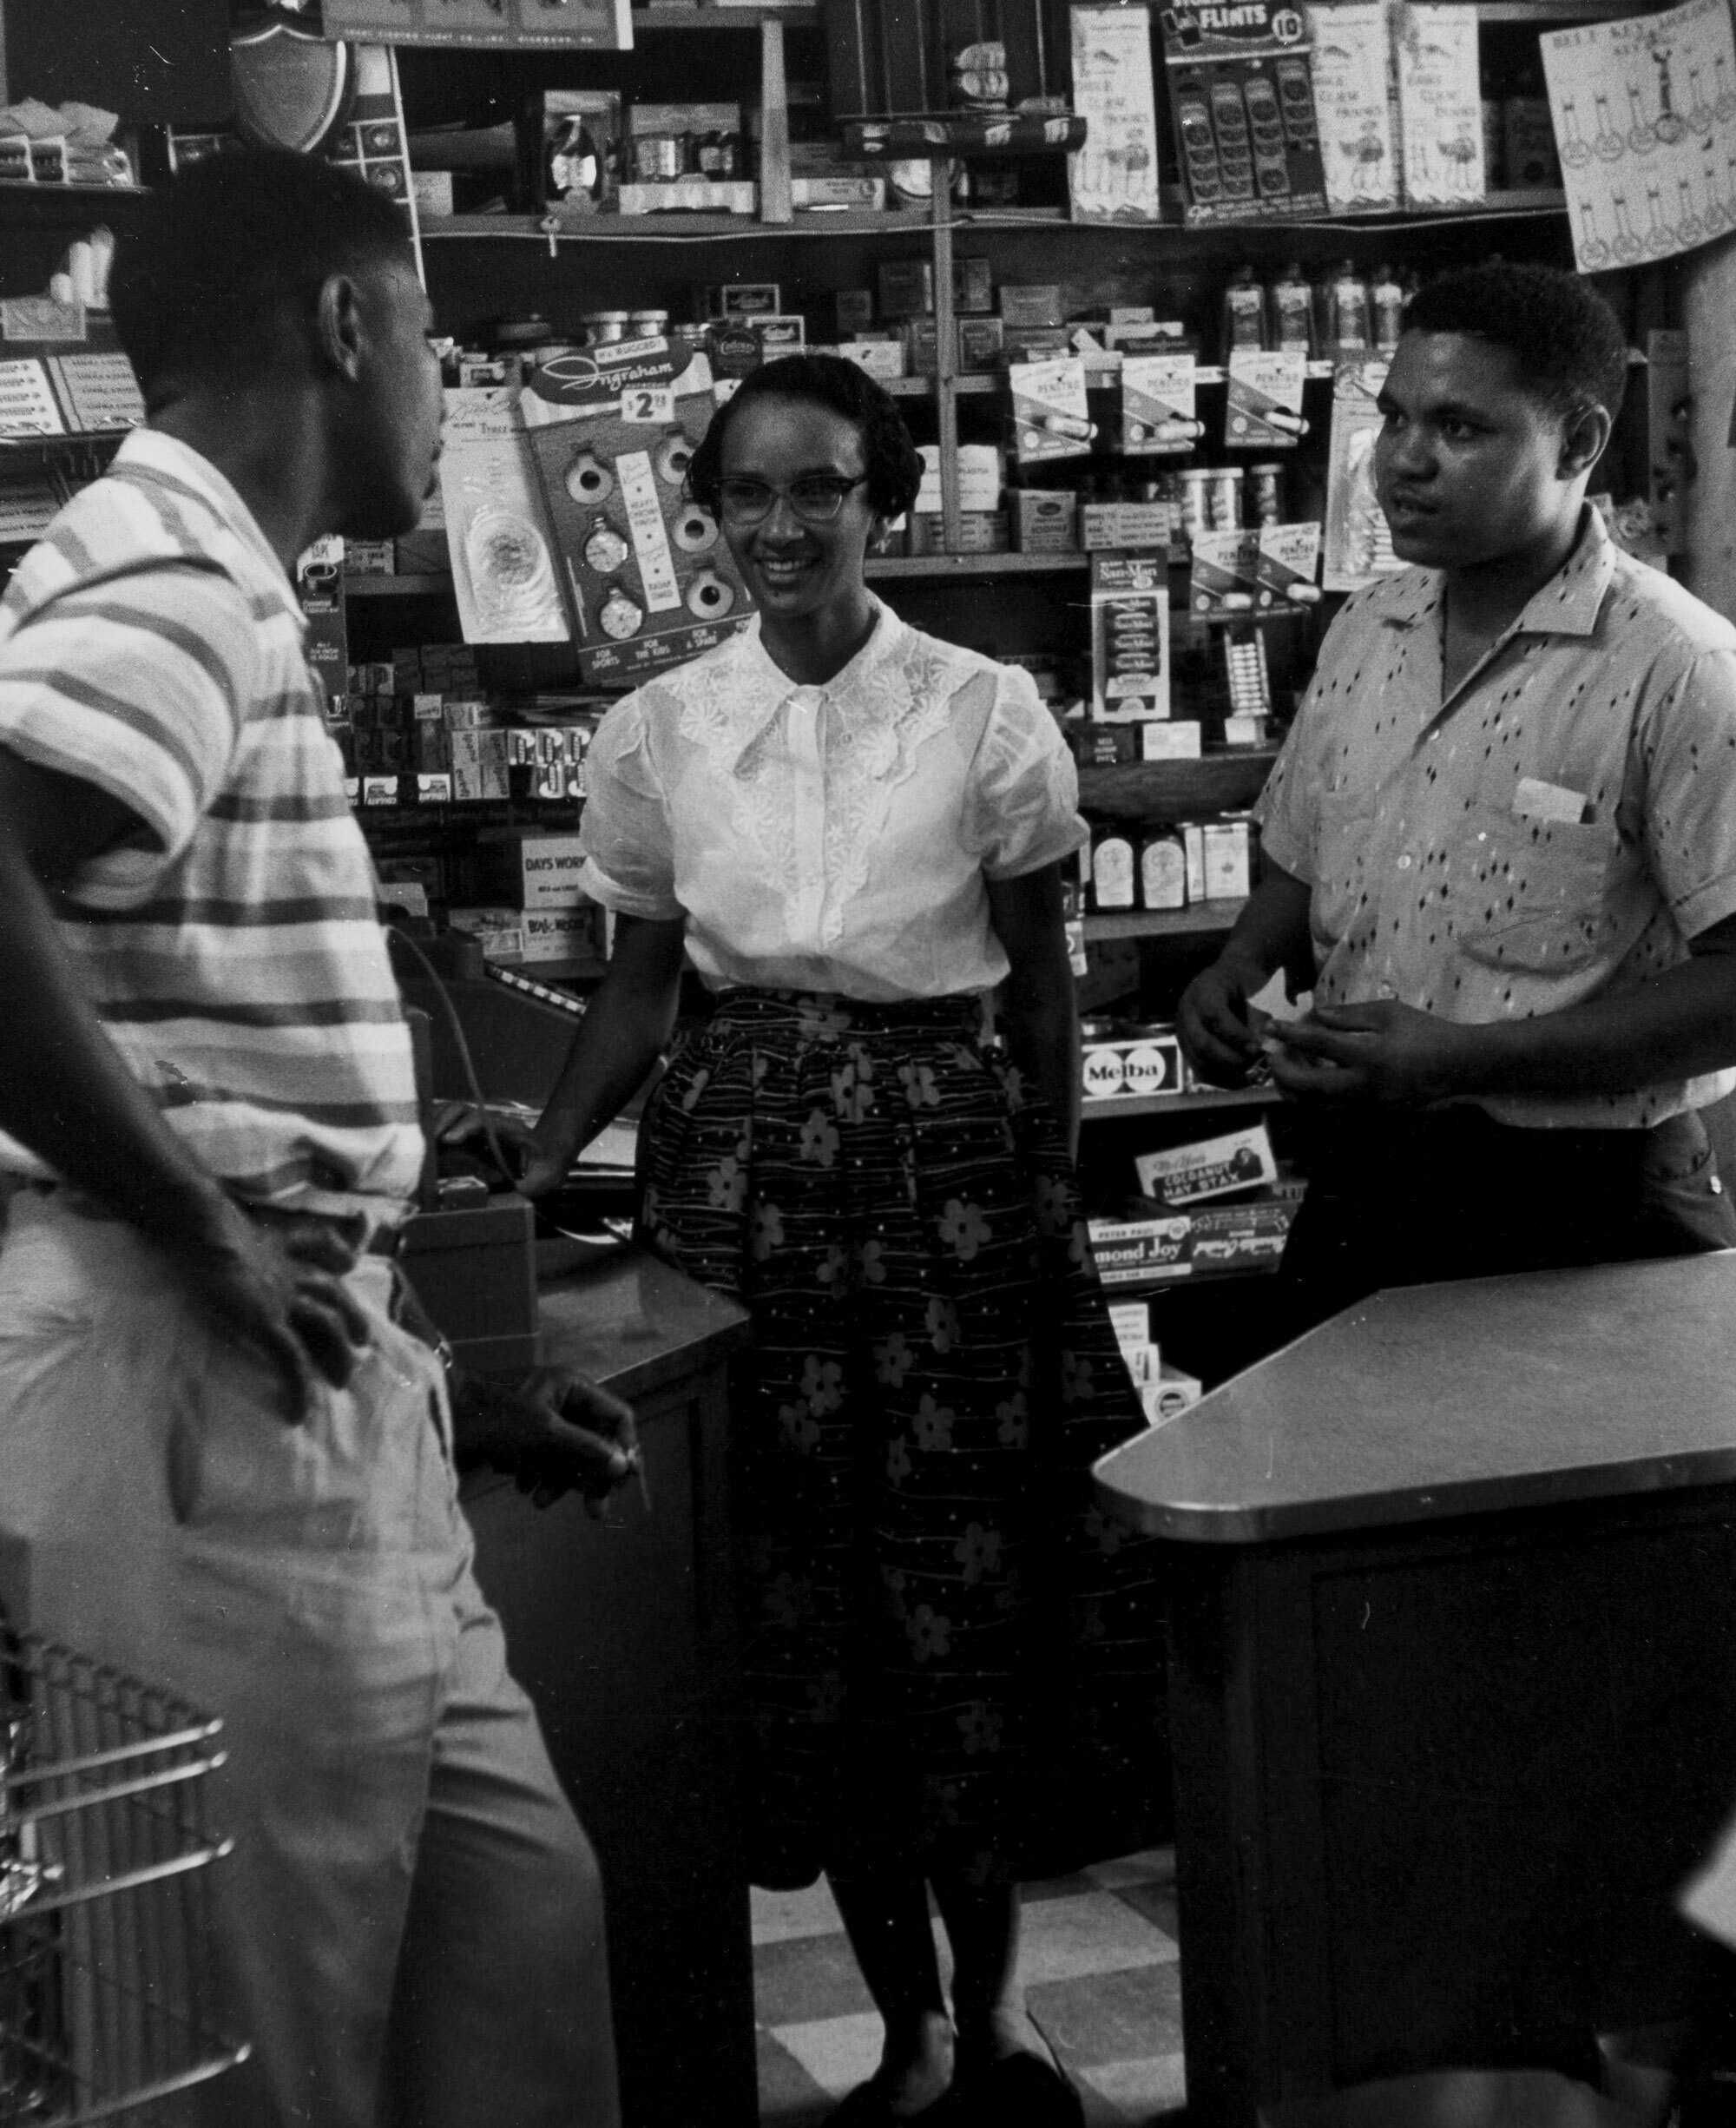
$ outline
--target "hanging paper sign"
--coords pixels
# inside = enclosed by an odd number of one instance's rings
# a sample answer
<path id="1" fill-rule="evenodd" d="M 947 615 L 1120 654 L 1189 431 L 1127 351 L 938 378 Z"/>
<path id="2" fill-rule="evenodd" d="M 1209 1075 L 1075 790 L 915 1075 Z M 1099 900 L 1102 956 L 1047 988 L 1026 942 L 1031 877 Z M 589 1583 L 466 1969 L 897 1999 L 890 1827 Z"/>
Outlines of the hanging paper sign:
<path id="1" fill-rule="evenodd" d="M 1689 251 L 1736 227 L 1736 45 L 1726 0 L 1690 0 L 1661 14 L 1549 33 L 1541 38 L 1549 98 L 1570 212 L 1577 267 L 1587 273 L 1633 266 Z"/>

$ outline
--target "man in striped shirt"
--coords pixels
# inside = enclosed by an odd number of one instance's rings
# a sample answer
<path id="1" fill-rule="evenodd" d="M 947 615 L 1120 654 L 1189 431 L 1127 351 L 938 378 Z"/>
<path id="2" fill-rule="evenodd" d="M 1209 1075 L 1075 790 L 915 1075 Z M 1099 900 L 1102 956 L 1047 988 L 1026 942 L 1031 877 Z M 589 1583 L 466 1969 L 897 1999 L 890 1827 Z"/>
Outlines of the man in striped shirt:
<path id="1" fill-rule="evenodd" d="M 617 2116 L 597 1873 L 475 1584 L 453 1478 L 450 1408 L 437 1357 L 404 1327 L 389 1248 L 423 1159 L 410 1045 L 374 906 L 372 873 L 306 660 L 289 570 L 317 536 L 387 537 L 414 524 L 432 479 L 443 408 L 428 306 L 395 208 L 358 181 L 299 156 L 243 154 L 201 167 L 169 189 L 115 260 L 115 322 L 144 386 L 150 418 L 19 567 L 0 609 L 0 1159 L 14 1189 L 0 1264 L 0 1539 L 11 1538 L 31 1624 L 214 1708 L 227 1721 L 220 1808 L 239 1844 L 216 1874 L 222 1968 L 253 2059 L 200 2095 L 201 2122 L 365 2128 L 385 2111 L 416 2123 L 614 2127 Z M 587 1444 L 547 1410 L 528 1419 L 580 1471 Z M 626 1459 L 592 1441 L 604 1488 Z"/>

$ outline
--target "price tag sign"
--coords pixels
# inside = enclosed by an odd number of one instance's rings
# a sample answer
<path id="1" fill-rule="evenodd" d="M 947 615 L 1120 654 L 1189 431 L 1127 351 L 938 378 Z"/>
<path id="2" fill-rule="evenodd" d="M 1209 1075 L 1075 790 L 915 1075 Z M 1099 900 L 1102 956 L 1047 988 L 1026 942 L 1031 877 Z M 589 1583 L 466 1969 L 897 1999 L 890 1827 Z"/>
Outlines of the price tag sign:
<path id="1" fill-rule="evenodd" d="M 621 419 L 628 425 L 669 425 L 674 420 L 674 395 L 672 386 L 649 388 L 635 387 L 623 392 L 621 401 Z"/>

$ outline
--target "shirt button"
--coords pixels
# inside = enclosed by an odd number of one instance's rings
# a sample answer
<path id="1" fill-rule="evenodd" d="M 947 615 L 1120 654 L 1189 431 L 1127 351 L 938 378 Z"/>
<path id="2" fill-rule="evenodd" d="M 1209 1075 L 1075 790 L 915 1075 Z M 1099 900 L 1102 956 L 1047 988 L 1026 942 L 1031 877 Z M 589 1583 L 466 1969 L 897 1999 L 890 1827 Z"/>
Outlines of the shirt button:
<path id="1" fill-rule="evenodd" d="M 1384 999 L 1391 999 L 1396 996 L 1394 986 L 1387 983 L 1382 983 L 1379 986 L 1379 996 Z"/>
<path id="2" fill-rule="evenodd" d="M 1397 860 L 1397 868 L 1402 871 L 1409 870 L 1412 865 L 1413 860 L 1410 854 L 1406 853 L 1400 856 Z"/>

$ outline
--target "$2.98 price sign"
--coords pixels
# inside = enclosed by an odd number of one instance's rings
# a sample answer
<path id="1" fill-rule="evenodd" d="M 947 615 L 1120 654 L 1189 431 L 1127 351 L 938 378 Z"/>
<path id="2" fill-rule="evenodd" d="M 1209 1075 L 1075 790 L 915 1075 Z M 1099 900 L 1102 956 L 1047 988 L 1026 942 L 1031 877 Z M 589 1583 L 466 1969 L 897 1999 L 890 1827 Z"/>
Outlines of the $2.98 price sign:
<path id="1" fill-rule="evenodd" d="M 658 387 L 634 387 L 623 392 L 621 399 L 621 419 L 628 425 L 667 425 L 674 419 L 674 395 L 672 386 Z"/>

